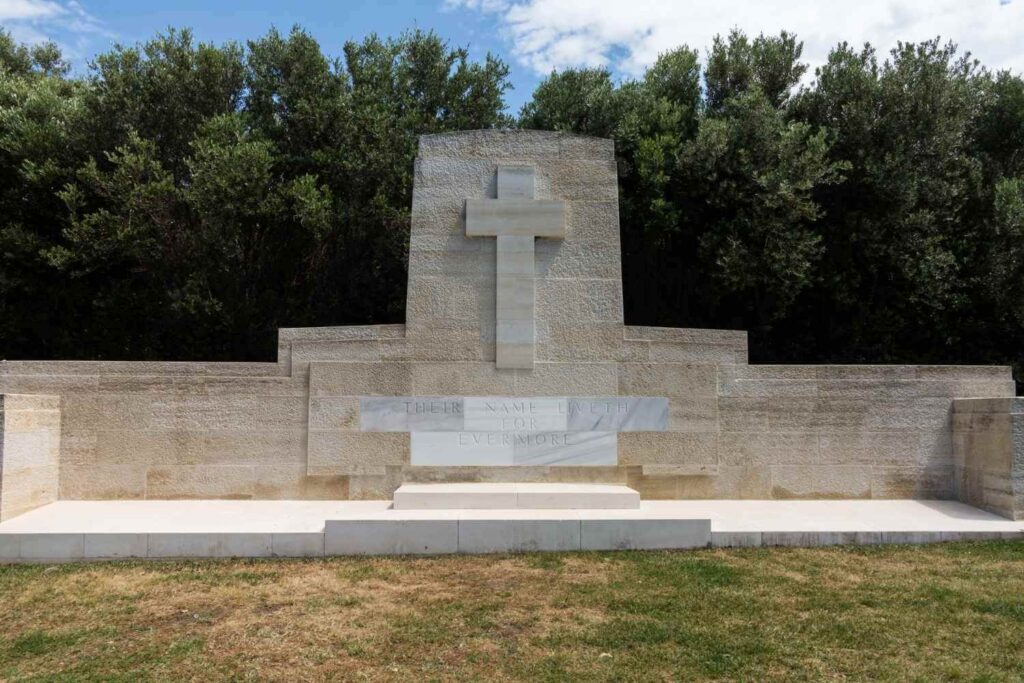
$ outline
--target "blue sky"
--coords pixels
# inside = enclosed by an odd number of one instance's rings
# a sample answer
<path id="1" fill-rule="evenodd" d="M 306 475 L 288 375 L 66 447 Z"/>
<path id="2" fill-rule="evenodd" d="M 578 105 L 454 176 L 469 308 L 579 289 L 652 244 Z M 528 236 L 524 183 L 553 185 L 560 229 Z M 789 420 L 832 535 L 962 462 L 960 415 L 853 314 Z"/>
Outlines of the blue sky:
<path id="1" fill-rule="evenodd" d="M 432 29 L 453 44 L 468 47 L 473 58 L 482 59 L 489 50 L 503 56 L 509 64 L 515 89 L 506 95 L 511 109 L 516 109 L 528 98 L 541 78 L 531 67 L 507 57 L 508 47 L 499 36 L 494 16 L 479 12 L 447 7 L 440 2 L 416 2 L 412 0 L 348 0 L 330 3 L 307 0 L 238 2 L 234 0 L 178 0 L 154 3 L 125 0 L 81 0 L 80 8 L 89 18 L 83 22 L 70 3 L 55 3 L 72 9 L 66 17 L 41 20 L 3 22 L 3 0 L 0 0 L 0 23 L 27 42 L 44 37 L 57 40 L 72 58 L 76 68 L 84 68 L 87 59 L 115 42 L 130 43 L 140 42 L 169 27 L 191 27 L 198 39 L 219 43 L 232 40 L 243 41 L 263 35 L 272 25 L 285 32 L 297 23 L 311 33 L 329 55 L 340 55 L 345 40 L 359 39 L 373 32 L 383 35 L 395 35 L 408 28 Z"/>
<path id="2" fill-rule="evenodd" d="M 475 59 L 493 51 L 508 62 L 515 90 L 506 96 L 512 110 L 518 109 L 544 75 L 555 69 L 576 66 L 607 66 L 621 79 L 639 75 L 663 51 L 684 44 L 704 50 L 714 36 L 737 26 L 751 34 L 792 30 L 805 42 L 804 59 L 813 67 L 823 62 L 830 48 L 842 39 L 857 45 L 869 40 L 884 53 L 899 40 L 914 41 L 939 36 L 956 41 L 990 67 L 1024 72 L 1024 0 L 859 0 L 855 3 L 829 0 L 420 0 L 337 0 L 330 2 L 263 0 L 165 0 L 154 2 L 119 0 L 0 0 L 0 23 L 22 41 L 56 40 L 79 70 L 90 57 L 116 42 L 135 43 L 169 27 L 191 27 L 199 39 L 218 42 L 256 38 L 273 26 L 285 30 L 298 23 L 315 36 L 328 54 L 338 55 L 345 40 L 359 39 L 372 32 L 390 36 L 412 27 L 432 29 L 453 44 L 467 46 Z"/>

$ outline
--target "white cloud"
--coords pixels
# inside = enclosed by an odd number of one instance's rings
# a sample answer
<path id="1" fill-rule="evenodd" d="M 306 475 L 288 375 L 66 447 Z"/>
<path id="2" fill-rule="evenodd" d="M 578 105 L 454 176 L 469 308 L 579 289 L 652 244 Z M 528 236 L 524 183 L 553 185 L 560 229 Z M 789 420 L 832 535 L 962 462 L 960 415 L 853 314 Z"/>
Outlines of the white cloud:
<path id="1" fill-rule="evenodd" d="M 62 14 L 65 10 L 60 4 L 46 0 L 0 0 L 0 22 L 31 20 L 37 20 Z"/>
<path id="2" fill-rule="evenodd" d="M 67 57 L 78 57 L 85 36 L 99 35 L 110 36 L 99 21 L 94 17 L 76 0 L 0 0 L 0 26 L 9 31 L 16 40 L 25 43 L 39 43 L 47 41 L 53 41 L 59 44 Z"/>
<path id="3" fill-rule="evenodd" d="M 953 40 L 991 68 L 1009 68 L 1024 73 L 1024 0 L 863 0 L 841 2 L 829 0 L 444 0 L 444 7 L 492 14 L 498 19 L 502 35 L 510 42 L 514 59 L 541 74 L 566 67 L 605 65 L 622 74 L 637 75 L 653 62 L 660 53 L 684 44 L 704 50 L 716 34 L 725 34 L 735 26 L 750 35 L 775 34 L 782 30 L 793 32 L 804 42 L 803 60 L 816 67 L 824 62 L 830 49 L 843 40 L 857 47 L 868 41 L 883 55 L 899 41 L 918 41 L 940 36 L 945 40 Z"/>

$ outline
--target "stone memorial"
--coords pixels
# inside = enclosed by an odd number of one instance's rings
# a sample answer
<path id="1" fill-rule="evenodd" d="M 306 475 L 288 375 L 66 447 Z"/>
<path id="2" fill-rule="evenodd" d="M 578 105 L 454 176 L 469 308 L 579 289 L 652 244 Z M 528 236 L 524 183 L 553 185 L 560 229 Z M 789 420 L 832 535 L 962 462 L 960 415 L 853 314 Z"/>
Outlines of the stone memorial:
<path id="1" fill-rule="evenodd" d="M 418 483 L 476 483 L 629 485 L 645 499 L 727 498 L 927 498 L 964 500 L 1011 517 L 1024 515 L 1024 444 L 1013 436 L 1021 412 L 1008 366 L 749 366 L 745 331 L 628 326 L 624 321 L 616 164 L 613 141 L 551 132 L 492 130 L 422 136 L 414 171 L 405 324 L 281 329 L 276 363 L 10 361 L 0 363 L 0 396 L 7 395 L 7 420 L 0 419 L 0 518 L 55 500 L 150 499 L 390 499 L 397 488 Z"/>

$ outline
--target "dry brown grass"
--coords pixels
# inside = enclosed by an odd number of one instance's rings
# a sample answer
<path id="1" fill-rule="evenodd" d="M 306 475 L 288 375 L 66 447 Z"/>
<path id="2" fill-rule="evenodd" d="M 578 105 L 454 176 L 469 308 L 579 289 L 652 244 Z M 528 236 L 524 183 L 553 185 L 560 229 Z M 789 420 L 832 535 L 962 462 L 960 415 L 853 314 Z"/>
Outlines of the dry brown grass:
<path id="1" fill-rule="evenodd" d="M 0 568 L 0 678 L 44 680 L 696 680 L 767 679 L 1024 680 L 1024 544 L 990 543 L 897 548 L 801 549 L 469 557 L 104 564 Z"/>

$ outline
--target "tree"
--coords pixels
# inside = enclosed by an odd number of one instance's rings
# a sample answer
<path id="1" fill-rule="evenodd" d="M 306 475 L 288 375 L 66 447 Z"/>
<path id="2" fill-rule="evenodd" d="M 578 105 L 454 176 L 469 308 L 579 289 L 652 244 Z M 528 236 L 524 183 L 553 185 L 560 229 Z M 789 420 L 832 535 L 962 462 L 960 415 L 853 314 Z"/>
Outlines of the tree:
<path id="1" fill-rule="evenodd" d="M 276 352 L 276 329 L 282 326 L 400 321 L 404 310 L 405 264 L 413 161 L 419 133 L 502 125 L 508 69 L 496 57 L 473 63 L 464 49 L 450 47 L 432 33 L 412 32 L 395 39 L 371 38 L 344 46 L 344 59 L 329 59 L 307 33 L 295 28 L 286 37 L 274 30 L 246 46 L 195 44 L 189 30 L 172 30 L 140 46 L 118 46 L 95 59 L 86 78 L 70 77 L 54 48 L 22 48 L 0 32 L 0 227 L 0 311 L 6 315 L 0 345 L 6 357 L 214 359 L 270 359 Z"/>
<path id="2" fill-rule="evenodd" d="M 615 137 L 621 189 L 626 314 L 645 323 L 702 325 L 709 324 L 766 328 L 785 315 L 801 291 L 813 285 L 821 241 L 812 228 L 819 212 L 811 194 L 816 187 L 836 181 L 842 165 L 828 161 L 826 136 L 808 125 L 787 120 L 783 105 L 804 68 L 797 61 L 802 47 L 787 33 L 775 38 L 761 36 L 752 42 L 736 30 L 726 39 L 716 39 L 703 72 L 696 53 L 685 46 L 662 55 L 642 79 L 614 86 L 607 71 L 567 71 L 547 78 L 521 114 L 520 124 Z M 707 83 L 707 99 L 701 99 L 701 75 Z"/>

